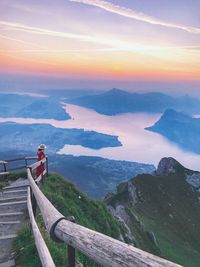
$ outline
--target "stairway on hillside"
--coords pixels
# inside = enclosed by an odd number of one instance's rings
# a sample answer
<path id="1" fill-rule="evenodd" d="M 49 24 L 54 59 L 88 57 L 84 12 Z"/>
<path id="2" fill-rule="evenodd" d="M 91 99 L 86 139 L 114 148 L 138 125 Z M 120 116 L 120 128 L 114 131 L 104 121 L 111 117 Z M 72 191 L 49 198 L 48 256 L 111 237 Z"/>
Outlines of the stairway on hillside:
<path id="1" fill-rule="evenodd" d="M 28 183 L 27 179 L 20 178 L 8 186 L 3 188 L 0 192 L 0 267 L 12 267 L 16 266 L 14 259 L 15 255 L 12 248 L 14 239 L 16 238 L 17 233 L 21 228 L 25 222 L 25 213 L 27 206 L 27 189 Z"/>

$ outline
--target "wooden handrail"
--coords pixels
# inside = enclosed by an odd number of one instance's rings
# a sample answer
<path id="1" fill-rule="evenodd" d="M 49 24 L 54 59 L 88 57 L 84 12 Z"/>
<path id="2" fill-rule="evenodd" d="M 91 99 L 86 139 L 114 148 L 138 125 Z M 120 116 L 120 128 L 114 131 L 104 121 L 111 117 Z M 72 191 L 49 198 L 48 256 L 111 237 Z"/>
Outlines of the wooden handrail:
<path id="1" fill-rule="evenodd" d="M 57 210 L 51 203 L 44 195 L 36 184 L 33 178 L 29 167 L 27 170 L 27 174 L 28 178 L 31 188 L 41 212 L 45 225 L 49 233 L 51 232 L 52 227 L 55 223 L 58 220 L 64 217 L 61 213 L 60 214 Z"/>
<path id="2" fill-rule="evenodd" d="M 28 209 L 30 221 L 32 226 L 33 236 L 34 234 L 35 243 L 40 259 L 43 267 L 55 267 L 55 265 L 50 254 L 45 242 L 40 232 L 35 220 L 32 208 L 31 198 L 30 187 L 28 188 L 27 203 Z"/>
<path id="3" fill-rule="evenodd" d="M 2 161 L 6 163 L 19 161 L 26 160 L 37 160 L 37 157 L 35 156 L 31 156 L 33 157 L 22 157 L 18 158 L 10 159 L 4 161 Z M 0 162 L 1 164 L 1 160 Z"/>
<path id="4" fill-rule="evenodd" d="M 0 176 L 4 176 L 10 174 L 10 172 L 2 172 L 1 171 Z"/>
<path id="5" fill-rule="evenodd" d="M 3 166 L 4 171 L 2 172 L 0 172 L 0 176 L 6 175 L 10 173 L 12 171 L 16 171 L 22 169 L 26 169 L 28 164 L 28 161 L 33 160 L 37 160 L 37 157 L 33 156 L 34 157 L 24 157 L 12 159 L 4 160 L 0 160 L 0 165 L 4 165 Z M 19 161 L 23 161 L 25 162 L 24 165 L 15 167 L 8 167 L 9 165 L 9 163 L 17 162 Z"/>
<path id="6" fill-rule="evenodd" d="M 34 170 L 42 164 L 46 162 L 46 156 L 45 158 L 41 160 L 36 162 L 29 166 L 28 167 L 32 169 L 32 172 Z"/>
<path id="7" fill-rule="evenodd" d="M 1 159 L 0 164 L 7 164 L 9 162 L 7 161 L 2 161 Z"/>
<path id="8" fill-rule="evenodd" d="M 31 188 L 40 210 L 46 227 L 51 237 L 58 240 L 63 241 L 77 249 L 92 259 L 96 262 L 104 266 L 111 267 L 158 267 L 180 267 L 181 265 L 176 264 L 163 259 L 129 245 L 100 233 L 89 229 L 80 225 L 71 222 L 66 219 L 51 203 L 45 196 L 38 187 L 35 182 L 33 178 L 29 167 L 27 173 L 28 178 Z"/>

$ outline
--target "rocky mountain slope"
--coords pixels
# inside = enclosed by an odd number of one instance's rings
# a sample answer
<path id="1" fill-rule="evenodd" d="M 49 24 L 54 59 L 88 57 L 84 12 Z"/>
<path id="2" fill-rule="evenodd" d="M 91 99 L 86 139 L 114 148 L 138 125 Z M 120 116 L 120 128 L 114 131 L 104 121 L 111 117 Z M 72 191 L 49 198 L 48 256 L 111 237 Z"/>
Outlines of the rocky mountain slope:
<path id="1" fill-rule="evenodd" d="M 200 173 L 185 168 L 173 158 L 165 158 L 160 161 L 157 171 L 153 175 L 147 174 L 139 175 L 133 179 L 125 183 L 119 185 L 116 193 L 111 194 L 106 197 L 106 202 L 112 213 L 120 223 L 126 232 L 126 242 L 132 243 L 136 246 L 152 253 L 168 259 L 187 267 L 196 267 L 200 266 L 200 179 Z"/>

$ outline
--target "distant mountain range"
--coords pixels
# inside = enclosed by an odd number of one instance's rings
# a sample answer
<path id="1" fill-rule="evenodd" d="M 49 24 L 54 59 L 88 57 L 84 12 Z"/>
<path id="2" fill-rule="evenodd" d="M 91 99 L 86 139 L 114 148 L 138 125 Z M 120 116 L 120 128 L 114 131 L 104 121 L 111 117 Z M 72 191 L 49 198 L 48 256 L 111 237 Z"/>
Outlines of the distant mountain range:
<path id="1" fill-rule="evenodd" d="M 136 93 L 132 93 L 117 89 L 112 89 L 110 91 L 96 95 L 78 97 L 76 98 L 67 99 L 67 102 L 73 104 L 81 106 L 92 109 L 99 113 L 107 115 L 113 115 L 130 112 L 138 112 L 159 113 L 163 113 L 166 109 L 171 108 L 175 109 L 178 111 L 183 111 L 192 114 L 196 113 L 200 113 L 200 101 L 187 95 L 182 97 L 172 97 L 165 94 L 155 92 L 142 94 Z"/>
<path id="2" fill-rule="evenodd" d="M 6 118 L 9 117 L 14 117 L 42 119 L 48 119 L 65 120 L 70 119 L 70 117 L 62 107 L 61 103 L 57 99 L 49 98 L 32 97 L 32 96 L 13 94 L 0 94 L 0 117 Z"/>
<path id="3" fill-rule="evenodd" d="M 193 118 L 187 115 L 180 112 L 176 112 L 175 110 L 168 109 L 170 110 L 166 110 L 159 120 L 152 126 L 145 129 L 154 132 L 159 133 L 168 138 L 169 140 L 174 142 L 183 148 L 183 149 L 191 151 L 200 154 L 200 119 L 196 118 Z"/>
<path id="4" fill-rule="evenodd" d="M 117 192 L 107 196 L 106 202 L 112 213 L 122 226 L 126 234 L 125 241 L 131 243 L 140 248 L 187 267 L 198 267 L 200 263 L 200 226 L 199 222 L 200 218 L 200 173 L 186 169 L 178 162 L 172 158 L 163 158 L 159 163 L 157 171 L 153 174 L 145 174 L 139 175 L 133 179 L 121 184 L 117 188 Z"/>
<path id="5" fill-rule="evenodd" d="M 98 149 L 106 147 L 111 147 L 122 146 L 117 136 L 104 134 L 93 131 L 86 131 L 82 129 L 69 129 L 57 128 L 52 126 L 48 124 L 21 124 L 10 122 L 0 123 L 0 151 L 12 150 L 16 150 L 33 151 L 37 148 L 40 143 L 45 143 L 48 147 L 48 153 L 55 153 L 62 148 L 65 144 L 78 145 L 94 149 Z"/>

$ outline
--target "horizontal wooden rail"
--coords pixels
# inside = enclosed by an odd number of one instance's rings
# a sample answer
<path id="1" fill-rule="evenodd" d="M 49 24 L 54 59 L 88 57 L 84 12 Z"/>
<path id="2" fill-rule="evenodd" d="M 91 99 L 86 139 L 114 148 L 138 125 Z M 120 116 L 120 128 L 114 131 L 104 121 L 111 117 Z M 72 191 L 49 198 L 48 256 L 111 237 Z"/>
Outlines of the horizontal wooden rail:
<path id="1" fill-rule="evenodd" d="M 23 169 L 26 169 L 28 167 L 25 165 L 21 166 L 15 167 L 12 168 L 9 168 L 9 172 L 15 171 Z"/>
<path id="2" fill-rule="evenodd" d="M 22 169 L 26 169 L 28 164 L 28 161 L 35 160 L 38 158 L 34 156 L 32 157 L 23 157 L 12 159 L 4 160 L 0 160 L 0 165 L 2 165 L 3 169 L 3 171 L 0 171 L 0 176 L 8 175 L 10 172 L 15 171 Z M 19 161 L 24 161 L 24 165 L 15 166 L 15 163 L 14 166 L 11 166 L 9 165 L 15 162 L 21 162 Z"/>
<path id="3" fill-rule="evenodd" d="M 33 169 L 31 170 L 33 171 L 34 170 L 42 164 L 44 164 L 46 161 L 46 157 L 40 161 L 38 161 L 29 166 L 29 168 Z"/>
<path id="4" fill-rule="evenodd" d="M 5 160 L 5 163 L 15 162 L 25 160 L 35 160 L 38 158 L 35 156 L 31 157 L 23 157 L 11 159 Z M 0 162 L 1 164 L 1 160 Z"/>
<path id="5" fill-rule="evenodd" d="M 57 210 L 51 203 L 44 195 L 36 184 L 33 178 L 31 172 L 29 167 L 27 170 L 27 174 L 30 185 L 33 193 L 36 199 L 38 205 L 42 214 L 46 227 L 49 233 L 51 230 L 51 229 L 55 222 L 60 219 L 63 218 L 63 215 L 57 211 Z M 50 215 L 52 214 L 53 216 Z"/>
<path id="6" fill-rule="evenodd" d="M 0 176 L 10 175 L 9 174 L 11 173 L 9 172 L 0 172 Z"/>
<path id="7" fill-rule="evenodd" d="M 40 190 L 33 179 L 30 169 L 28 169 L 27 172 L 28 177 L 31 188 L 41 212 L 45 225 L 51 237 L 55 239 L 63 241 L 69 245 L 77 249 L 92 259 L 96 262 L 106 267 L 179 267 L 181 266 L 158 257 L 117 240 L 100 233 L 79 225 L 71 222 L 66 219 L 51 203 L 44 195 Z"/>
<path id="8" fill-rule="evenodd" d="M 47 173 L 46 168 L 39 177 L 38 176 L 36 180 L 35 178 L 35 182 L 38 184 L 40 184 L 42 182 L 43 178 Z"/>
<path id="9" fill-rule="evenodd" d="M 55 267 L 55 265 L 50 254 L 45 242 L 41 234 L 37 225 L 33 214 L 31 198 L 30 187 L 28 189 L 27 203 L 30 220 L 32 227 L 36 247 L 41 261 L 43 267 Z"/>

